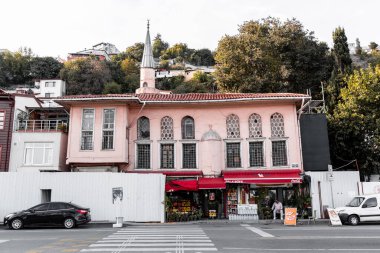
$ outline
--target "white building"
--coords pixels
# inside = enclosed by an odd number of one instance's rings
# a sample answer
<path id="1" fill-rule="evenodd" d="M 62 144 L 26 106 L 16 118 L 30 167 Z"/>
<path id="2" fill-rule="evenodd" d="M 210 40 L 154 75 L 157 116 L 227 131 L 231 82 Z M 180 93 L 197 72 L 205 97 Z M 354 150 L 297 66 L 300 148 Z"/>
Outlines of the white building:
<path id="1" fill-rule="evenodd" d="M 9 172 L 26 171 L 66 171 L 65 158 L 66 160 L 68 115 L 62 107 L 45 107 L 42 100 L 38 99 L 34 95 L 22 94 L 15 94 L 14 126 L 12 136 L 12 142 L 9 167 Z"/>

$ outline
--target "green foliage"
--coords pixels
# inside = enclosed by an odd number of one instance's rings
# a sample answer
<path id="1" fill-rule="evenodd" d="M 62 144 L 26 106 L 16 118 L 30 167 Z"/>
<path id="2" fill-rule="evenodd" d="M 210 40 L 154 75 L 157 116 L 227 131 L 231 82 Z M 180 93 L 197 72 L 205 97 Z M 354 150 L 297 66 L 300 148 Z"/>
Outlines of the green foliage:
<path id="1" fill-rule="evenodd" d="M 111 81 L 111 74 L 106 62 L 98 60 L 94 58 L 82 58 L 80 59 L 73 60 L 65 63 L 63 68 L 60 73 L 60 77 L 67 82 L 67 94 L 102 94 L 104 84 Z"/>
<path id="2" fill-rule="evenodd" d="M 363 52 L 362 48 L 360 44 L 359 38 L 356 38 L 355 54 L 359 56 L 361 56 Z"/>
<path id="3" fill-rule="evenodd" d="M 333 55 L 335 60 L 335 67 L 339 73 L 348 73 L 351 71 L 351 67 L 352 61 L 349 52 L 349 50 L 344 28 L 340 27 L 339 27 L 334 30 L 334 31 L 332 35 L 333 36 L 333 40 L 334 46 L 332 52 Z"/>
<path id="4" fill-rule="evenodd" d="M 305 30 L 300 22 L 294 19 L 283 22 L 270 17 L 262 20 L 252 21 L 245 22 L 239 29 L 239 34 L 234 36 L 224 36 L 219 42 L 215 55 L 217 69 L 215 73 L 217 84 L 221 91 L 232 92 L 300 92 L 304 93 L 307 88 L 320 85 L 320 81 L 326 80 L 329 78 L 331 70 L 331 60 L 328 54 L 328 48 L 326 44 L 318 42 L 309 31 Z"/>
<path id="5" fill-rule="evenodd" d="M 375 42 L 370 42 L 369 47 L 371 50 L 372 51 L 376 51 L 378 46 L 379 45 Z"/>
<path id="6" fill-rule="evenodd" d="M 104 85 L 103 94 L 118 94 L 122 93 L 122 87 L 121 85 L 114 82 L 109 82 L 111 83 L 107 83 Z"/>
<path id="7" fill-rule="evenodd" d="M 33 54 L 30 48 L 21 48 L 16 52 L 4 52 L 0 54 L 0 86 L 8 86 L 14 84 L 32 84 L 31 67 L 31 61 L 33 57 Z"/>
<path id="8" fill-rule="evenodd" d="M 351 160 L 356 159 L 361 169 L 361 172 L 367 175 L 380 172 L 380 112 L 379 108 L 380 102 L 380 65 L 356 71 L 347 77 L 347 87 L 341 90 L 341 98 L 333 114 L 329 116 L 330 139 L 332 150 L 332 154 L 337 155 L 333 158 L 336 165 L 343 162 L 339 159 Z"/>
<path id="9" fill-rule="evenodd" d="M 31 59 L 30 68 L 31 77 L 35 79 L 48 79 L 57 78 L 61 69 L 64 65 L 52 57 L 36 57 Z"/>
<path id="10" fill-rule="evenodd" d="M 166 90 L 173 90 L 180 85 L 184 83 L 184 76 L 180 75 L 181 76 L 167 77 L 158 80 L 156 87 L 159 89 Z"/>
<path id="11" fill-rule="evenodd" d="M 158 33 L 154 39 L 153 42 L 153 55 L 155 58 L 159 58 L 163 53 L 164 51 L 168 49 L 169 45 L 168 43 L 162 40 L 161 36 L 162 35 Z"/>
<path id="12" fill-rule="evenodd" d="M 134 60 L 137 62 L 141 62 L 143 55 L 144 47 L 144 43 L 135 43 L 135 44 L 127 48 L 125 52 L 125 58 L 129 58 Z"/>
<path id="13" fill-rule="evenodd" d="M 196 50 L 191 54 L 189 59 L 187 60 L 192 64 L 198 66 L 211 66 L 215 65 L 215 62 L 214 57 L 211 51 L 210 50 L 205 48 L 205 49 Z"/>
<path id="14" fill-rule="evenodd" d="M 176 59 L 177 62 L 182 62 L 189 59 L 191 54 L 194 52 L 194 49 L 189 49 L 186 43 L 178 43 L 169 48 L 162 54 L 161 59 L 165 60 L 172 59 Z"/>

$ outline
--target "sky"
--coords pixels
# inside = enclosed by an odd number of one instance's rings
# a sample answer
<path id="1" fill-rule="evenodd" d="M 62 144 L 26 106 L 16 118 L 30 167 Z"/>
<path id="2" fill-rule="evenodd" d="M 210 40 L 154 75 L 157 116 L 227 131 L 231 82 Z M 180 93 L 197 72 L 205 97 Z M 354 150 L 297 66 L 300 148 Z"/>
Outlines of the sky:
<path id="1" fill-rule="evenodd" d="M 246 21 L 256 20 L 270 16 L 279 18 L 283 21 L 287 19 L 296 18 L 304 25 L 305 29 L 315 32 L 315 37 L 320 41 L 324 41 L 332 45 L 332 32 L 336 27 L 341 26 L 345 28 L 348 42 L 355 42 L 356 37 L 360 39 L 362 46 L 367 46 L 372 40 L 380 44 L 379 14 L 380 0 L 320 0 L 316 1 L 306 0 L 154 0 L 66 0 L 62 1 L 52 0 L 0 0 L 0 49 L 6 49 L 14 51 L 21 47 L 30 47 L 36 55 L 59 57 L 66 59 L 68 53 L 76 52 L 92 46 L 100 42 L 108 42 L 114 44 L 121 51 L 137 42 L 143 42 L 145 38 L 147 18 L 151 20 L 151 39 L 158 33 L 171 45 L 181 42 L 194 49 L 207 48 L 213 50 L 217 49 L 218 41 L 225 35 L 233 35 L 238 33 L 238 27 Z"/>

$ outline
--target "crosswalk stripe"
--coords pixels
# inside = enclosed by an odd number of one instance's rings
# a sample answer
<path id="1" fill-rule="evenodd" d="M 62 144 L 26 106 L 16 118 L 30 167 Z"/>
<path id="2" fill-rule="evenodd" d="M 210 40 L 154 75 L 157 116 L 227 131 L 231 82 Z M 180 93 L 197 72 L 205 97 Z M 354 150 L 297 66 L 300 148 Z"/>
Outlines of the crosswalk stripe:
<path id="1" fill-rule="evenodd" d="M 95 249 L 84 249 L 80 251 L 83 252 L 131 252 L 164 252 L 173 251 L 178 252 L 178 248 L 97 248 L 99 249 L 93 248 Z M 189 251 L 217 251 L 217 248 L 185 248 L 182 250 Z"/>
<path id="2" fill-rule="evenodd" d="M 177 242 L 170 242 L 166 243 L 152 243 L 148 244 L 144 243 L 134 243 L 127 246 L 129 247 L 139 247 L 143 246 L 148 247 L 167 246 L 176 246 L 177 244 Z M 88 247 L 107 247 L 111 246 L 116 247 L 124 246 L 126 244 L 120 243 L 112 244 L 106 243 L 108 244 L 92 244 Z M 214 246 L 214 244 L 212 243 L 189 243 L 183 242 L 185 243 L 181 243 L 181 246 Z"/>
<path id="3" fill-rule="evenodd" d="M 145 227 L 134 230 L 135 229 L 121 229 L 109 235 L 81 250 L 83 252 L 110 252 L 114 253 L 125 252 L 174 252 L 178 253 L 191 252 L 197 253 L 209 251 L 217 251 L 217 249 L 212 241 L 202 229 L 198 227 L 182 227 L 181 229 L 177 228 L 176 229 L 164 227 L 158 228 Z"/>

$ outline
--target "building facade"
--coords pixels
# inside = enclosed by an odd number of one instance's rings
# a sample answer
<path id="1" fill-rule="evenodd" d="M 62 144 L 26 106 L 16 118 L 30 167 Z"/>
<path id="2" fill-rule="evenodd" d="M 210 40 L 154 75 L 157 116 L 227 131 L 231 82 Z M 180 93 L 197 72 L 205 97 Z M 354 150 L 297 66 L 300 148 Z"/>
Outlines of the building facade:
<path id="1" fill-rule="evenodd" d="M 13 122 L 14 106 L 14 97 L 10 94 L 7 93 L 0 89 L 0 172 L 8 171 L 9 166 L 10 154 L 11 143 L 12 133 Z"/>

